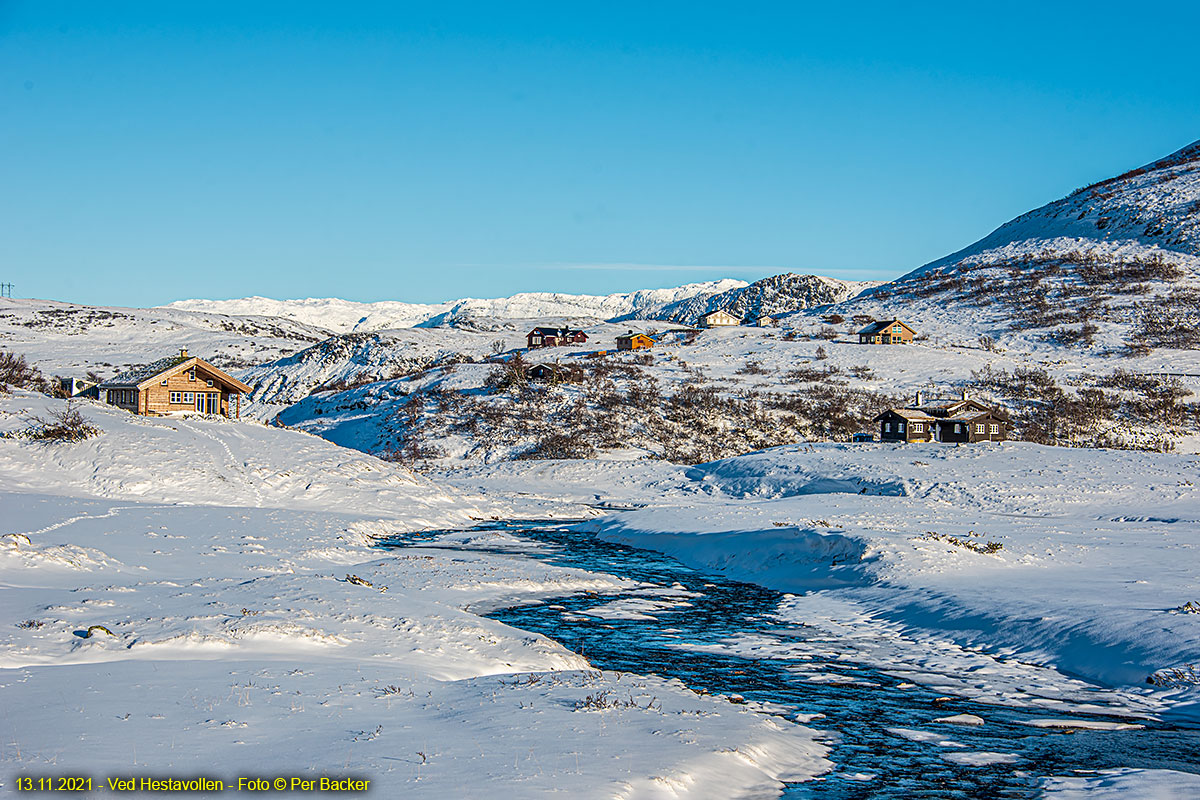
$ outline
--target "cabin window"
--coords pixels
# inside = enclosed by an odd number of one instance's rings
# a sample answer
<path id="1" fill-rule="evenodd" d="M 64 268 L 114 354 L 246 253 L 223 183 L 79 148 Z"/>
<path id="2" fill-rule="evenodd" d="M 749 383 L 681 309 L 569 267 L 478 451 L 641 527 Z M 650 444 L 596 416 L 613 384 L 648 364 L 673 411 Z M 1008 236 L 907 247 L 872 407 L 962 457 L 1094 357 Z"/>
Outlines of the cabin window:
<path id="1" fill-rule="evenodd" d="M 169 402 L 172 404 L 178 404 L 182 403 L 182 392 L 170 392 Z"/>
<path id="2" fill-rule="evenodd" d="M 890 422 L 885 422 L 884 425 L 884 431 L 890 433 L 892 429 L 892 426 Z"/>
<path id="3" fill-rule="evenodd" d="M 161 385 L 163 386 L 167 386 L 168 385 L 168 381 L 169 380 L 165 379 L 161 381 Z"/>
<path id="4" fill-rule="evenodd" d="M 905 423 L 903 422 L 899 422 L 898 425 L 898 431 L 900 432 L 904 432 L 905 430 Z"/>
<path id="5" fill-rule="evenodd" d="M 918 433 L 923 431 L 923 423 L 913 423 L 911 427 L 913 432 Z"/>
<path id="6" fill-rule="evenodd" d="M 194 368 L 188 370 L 188 377 L 189 381 L 196 381 L 196 372 Z"/>
<path id="7" fill-rule="evenodd" d="M 962 433 L 962 428 L 961 424 L 956 423 L 954 427 L 954 431 L 957 435 Z"/>
<path id="8" fill-rule="evenodd" d="M 984 434 L 987 427 L 983 424 L 975 424 L 975 434 Z"/>
<path id="9" fill-rule="evenodd" d="M 998 424 L 990 424 L 989 429 L 989 433 L 993 435 L 998 435 L 1000 432 Z"/>
<path id="10" fill-rule="evenodd" d="M 214 385 L 214 381 L 212 379 L 208 379 L 210 380 L 207 380 L 207 386 L 211 387 Z"/>

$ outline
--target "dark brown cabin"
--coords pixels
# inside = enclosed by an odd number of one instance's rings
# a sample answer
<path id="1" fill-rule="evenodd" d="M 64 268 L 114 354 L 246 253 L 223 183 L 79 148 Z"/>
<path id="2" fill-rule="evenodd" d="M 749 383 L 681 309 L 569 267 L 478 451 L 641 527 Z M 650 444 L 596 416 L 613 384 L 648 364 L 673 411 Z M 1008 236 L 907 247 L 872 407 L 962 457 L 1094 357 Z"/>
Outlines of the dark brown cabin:
<path id="1" fill-rule="evenodd" d="M 538 347 L 557 346 L 586 343 L 588 337 L 582 330 L 563 328 L 537 327 L 527 334 L 527 345 L 530 349 Z"/>
<path id="2" fill-rule="evenodd" d="M 1005 441 L 1008 437 L 1010 420 L 1004 412 L 965 395 L 960 399 L 924 403 L 922 393 L 918 392 L 915 403 L 909 407 L 888 409 L 873 420 L 880 423 L 880 441 L 973 443 L 985 441 Z"/>
<path id="3" fill-rule="evenodd" d="M 98 385 L 99 399 L 139 415 L 158 416 L 179 412 L 215 414 L 233 418 L 240 417 L 241 395 L 252 391 L 250 387 L 198 357 L 190 357 L 185 349 L 178 354 L 128 371 Z"/>
<path id="4" fill-rule="evenodd" d="M 859 342 L 863 344 L 903 344 L 911 343 L 916 333 L 910 326 L 898 319 L 892 319 L 887 321 L 875 322 L 859 331 Z"/>

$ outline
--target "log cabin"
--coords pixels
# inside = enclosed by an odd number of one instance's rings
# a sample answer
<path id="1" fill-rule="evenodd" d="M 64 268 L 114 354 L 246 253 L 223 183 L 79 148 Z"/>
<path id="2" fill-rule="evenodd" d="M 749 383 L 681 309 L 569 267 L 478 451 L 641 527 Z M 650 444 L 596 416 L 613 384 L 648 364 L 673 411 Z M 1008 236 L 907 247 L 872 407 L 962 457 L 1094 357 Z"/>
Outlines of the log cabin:
<path id="1" fill-rule="evenodd" d="M 988 441 L 1005 441 L 1008 437 L 1010 420 L 1003 411 L 970 398 L 965 391 L 959 400 L 942 400 L 929 403 L 923 402 L 922 393 L 918 391 L 915 404 L 902 408 L 887 409 L 873 420 L 880 424 L 880 440 L 896 442 L 939 442 L 972 443 Z"/>
<path id="2" fill-rule="evenodd" d="M 910 326 L 898 319 L 892 319 L 887 321 L 875 322 L 859 331 L 859 343 L 864 344 L 908 344 L 912 342 L 916 332 Z"/>
<path id="3" fill-rule="evenodd" d="M 654 344 L 654 339 L 647 334 L 631 332 L 616 338 L 617 348 L 619 351 L 626 350 L 650 349 Z"/>
<path id="4" fill-rule="evenodd" d="M 537 327 L 527 334 L 527 346 L 531 349 L 538 347 L 557 346 L 586 343 L 588 338 L 586 334 L 581 330 L 566 328 Z"/>
<path id="5" fill-rule="evenodd" d="M 251 392 L 250 387 L 200 358 L 189 355 L 184 348 L 180 353 L 128 371 L 98 385 L 100 400 L 140 415 L 155 416 L 184 412 L 215 414 L 233 418 L 240 418 L 241 395 Z"/>

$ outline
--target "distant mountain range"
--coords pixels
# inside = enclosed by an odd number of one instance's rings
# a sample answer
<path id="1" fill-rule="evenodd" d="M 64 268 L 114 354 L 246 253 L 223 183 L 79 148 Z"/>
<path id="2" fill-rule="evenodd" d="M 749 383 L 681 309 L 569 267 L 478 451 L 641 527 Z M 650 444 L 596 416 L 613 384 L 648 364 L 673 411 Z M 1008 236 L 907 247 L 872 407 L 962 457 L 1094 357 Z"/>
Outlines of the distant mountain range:
<path id="1" fill-rule="evenodd" d="M 364 332 L 402 328 L 447 326 L 488 329 L 494 327 L 494 320 L 560 318 L 584 318 L 602 320 L 617 318 L 654 318 L 665 309 L 687 300 L 710 297 L 748 286 L 745 281 L 724 279 L 665 289 L 650 289 L 601 296 L 558 293 L 523 293 L 504 298 L 488 299 L 465 298 L 438 304 L 415 304 L 391 301 L 361 303 L 337 299 L 276 300 L 258 297 L 217 301 L 197 299 L 171 303 L 170 308 L 236 315 L 262 315 L 286 318 L 321 327 L 335 333 Z"/>
<path id="2" fill-rule="evenodd" d="M 523 293 L 496 299 L 467 298 L 439 304 L 415 304 L 393 301 L 361 303 L 332 298 L 324 299 L 279 300 L 257 297 L 219 301 L 196 299 L 170 303 L 166 308 L 207 313 L 279 317 L 340 333 L 359 333 L 414 327 L 457 327 L 467 329 L 492 330 L 503 320 L 559 318 L 577 320 L 621 321 L 639 319 L 694 324 L 702 314 L 722 307 L 742 317 L 788 313 L 844 300 L 878 283 L 842 281 L 834 278 L 788 274 L 766 278 L 751 284 L 731 279 L 689 284 L 675 288 L 642 290 L 601 296 L 558 293 Z"/>

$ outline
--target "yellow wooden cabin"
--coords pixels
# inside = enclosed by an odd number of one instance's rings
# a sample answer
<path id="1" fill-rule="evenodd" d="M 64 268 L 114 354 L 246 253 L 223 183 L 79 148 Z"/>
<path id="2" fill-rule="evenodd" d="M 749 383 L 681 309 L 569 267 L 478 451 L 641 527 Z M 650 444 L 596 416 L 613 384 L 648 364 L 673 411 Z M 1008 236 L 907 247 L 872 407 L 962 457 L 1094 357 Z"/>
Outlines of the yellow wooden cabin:
<path id="1" fill-rule="evenodd" d="M 250 387 L 200 358 L 188 355 L 187 349 L 182 349 L 179 354 L 130 370 L 100 384 L 98 388 L 100 400 L 140 415 L 157 416 L 181 412 L 212 414 L 233 418 L 240 418 L 241 395 L 251 392 Z"/>

